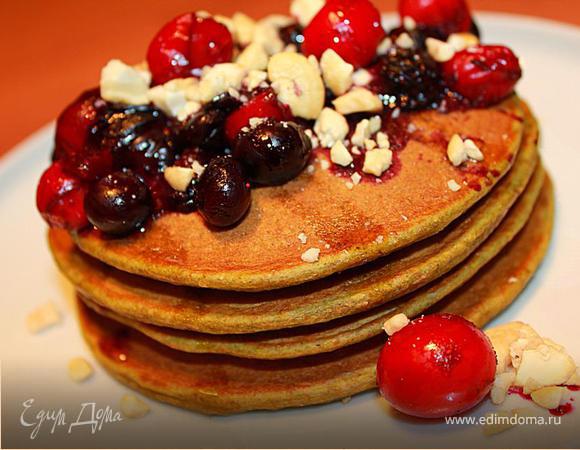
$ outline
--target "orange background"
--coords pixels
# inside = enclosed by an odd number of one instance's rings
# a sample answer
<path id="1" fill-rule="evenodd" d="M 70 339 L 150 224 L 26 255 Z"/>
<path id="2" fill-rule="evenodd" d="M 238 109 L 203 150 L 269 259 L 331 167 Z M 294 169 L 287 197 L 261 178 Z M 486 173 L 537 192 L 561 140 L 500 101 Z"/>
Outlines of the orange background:
<path id="1" fill-rule="evenodd" d="M 181 12 L 198 9 L 229 15 L 239 9 L 256 18 L 269 13 L 287 13 L 289 0 L 255 0 L 247 2 L 227 0 L 22 0 L 1 0 L 0 15 L 2 22 L 0 29 L 0 97 L 2 104 L 0 111 L 0 155 L 5 152 L 36 129 L 53 119 L 66 104 L 87 87 L 97 85 L 101 67 L 113 57 L 134 63 L 143 60 L 148 42 L 162 24 Z M 580 0 L 469 0 L 475 10 L 500 11 L 531 15 L 580 25 Z M 381 11 L 394 11 L 397 0 L 374 0 Z"/>

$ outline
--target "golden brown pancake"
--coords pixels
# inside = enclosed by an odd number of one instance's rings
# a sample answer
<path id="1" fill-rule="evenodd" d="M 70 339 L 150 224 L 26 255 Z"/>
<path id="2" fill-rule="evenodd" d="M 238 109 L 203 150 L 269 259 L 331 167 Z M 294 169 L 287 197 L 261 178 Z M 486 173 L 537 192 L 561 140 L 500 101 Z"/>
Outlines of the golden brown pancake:
<path id="1" fill-rule="evenodd" d="M 242 335 L 212 335 L 155 326 L 129 319 L 100 306 L 89 299 L 81 296 L 81 300 L 88 306 L 100 314 L 137 330 L 159 343 L 177 350 L 193 353 L 207 353 L 224 354 L 246 358 L 269 359 L 284 359 L 316 354 L 332 351 L 366 340 L 382 333 L 383 323 L 394 314 L 403 313 L 409 317 L 415 317 L 464 284 L 505 247 L 524 226 L 529 218 L 545 180 L 545 172 L 540 166 L 525 191 L 493 234 L 467 259 L 450 272 L 428 285 L 396 301 L 364 313 L 321 324 L 285 330 Z"/>
<path id="2" fill-rule="evenodd" d="M 77 249 L 66 233 L 54 229 L 49 232 L 50 246 L 57 262 L 63 272 L 80 291 L 96 303 L 121 315 L 145 323 L 213 334 L 249 333 L 315 324 L 368 310 L 412 291 L 441 276 L 462 261 L 489 236 L 524 189 L 537 163 L 537 123 L 528 115 L 523 143 L 512 169 L 493 191 L 451 226 L 431 239 L 423 241 L 387 257 L 358 268 L 301 286 L 256 294 L 178 287 L 132 275 L 116 270 L 85 255 Z"/>
<path id="3" fill-rule="evenodd" d="M 119 380 L 153 398 L 182 407 L 210 414 L 228 414 L 252 410 L 271 410 L 325 403 L 350 396 L 375 387 L 375 361 L 385 339 L 381 336 L 331 353 L 281 361 L 265 361 L 244 359 L 228 356 L 190 354 L 167 348 L 129 328 L 102 317 L 79 304 L 79 317 L 83 334 L 96 356 L 108 371 Z M 524 287 L 540 263 L 549 243 L 553 217 L 553 191 L 549 183 L 544 190 L 526 227 L 502 253 L 482 270 L 478 276 L 455 297 L 461 306 L 455 309 L 453 301 L 443 309 L 460 313 L 480 326 L 504 309 Z M 519 280 L 513 283 L 512 275 Z"/>
<path id="4" fill-rule="evenodd" d="M 301 284 L 374 260 L 439 232 L 486 195 L 508 171 L 519 149 L 524 128 L 523 121 L 524 113 L 519 99 L 514 96 L 495 107 L 442 114 L 434 111 L 421 112 L 410 115 L 410 120 L 416 129 L 405 149 L 397 153 L 400 162 L 397 175 L 382 183 L 363 183 L 350 190 L 346 188 L 345 180 L 319 168 L 310 174 L 306 171 L 296 179 L 282 186 L 257 189 L 253 191 L 253 203 L 248 216 L 235 228 L 219 231 L 209 229 L 198 214 L 168 214 L 155 221 L 145 233 L 137 233 L 124 239 L 104 239 L 96 232 L 74 236 L 82 250 L 106 263 L 124 271 L 175 284 L 226 290 L 261 291 Z M 446 158 L 447 143 L 454 133 L 474 139 L 485 154 L 485 162 L 456 168 Z M 300 255 L 310 247 L 321 248 L 320 261 L 313 263 L 303 262 Z M 447 184 L 452 179 L 470 186 L 453 193 Z M 303 232 L 308 238 L 307 244 L 302 244 L 297 238 Z"/>

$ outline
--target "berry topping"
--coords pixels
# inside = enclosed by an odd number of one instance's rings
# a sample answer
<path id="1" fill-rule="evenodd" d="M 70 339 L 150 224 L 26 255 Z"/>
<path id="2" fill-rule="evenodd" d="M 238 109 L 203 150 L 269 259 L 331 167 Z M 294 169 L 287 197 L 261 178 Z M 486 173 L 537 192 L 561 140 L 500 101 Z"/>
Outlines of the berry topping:
<path id="1" fill-rule="evenodd" d="M 37 188 L 36 200 L 37 204 L 37 208 L 46 222 L 52 227 L 73 230 L 78 230 L 88 225 L 87 219 L 84 208 L 85 189 L 77 179 L 64 172 L 62 163 L 55 161 L 43 174 Z"/>
<path id="2" fill-rule="evenodd" d="M 448 314 L 433 314 L 415 320 L 391 336 L 382 350 L 377 364 L 377 382 L 381 393 L 396 409 L 409 415 L 426 418 L 437 418 L 459 414 L 477 405 L 489 393 L 494 380 L 496 368 L 496 357 L 492 346 L 485 334 L 471 323 L 459 316 Z"/>
<path id="3" fill-rule="evenodd" d="M 97 126 L 102 146 L 112 152 L 115 167 L 131 169 L 141 174 L 148 173 L 156 173 L 162 171 L 165 167 L 173 164 L 176 150 L 171 123 L 165 114 L 156 108 L 146 105 L 140 106 L 119 106 L 110 109 L 102 120 Z"/>
<path id="4" fill-rule="evenodd" d="M 130 172 L 116 172 L 103 178 L 89 188 L 85 201 L 85 208 L 90 222 L 98 229 L 105 233 L 117 236 L 125 235 L 140 228 L 149 216 L 151 211 L 151 201 L 148 187 L 139 177 Z"/>
<path id="5" fill-rule="evenodd" d="M 384 101 L 389 108 L 399 107 L 405 110 L 415 110 L 436 107 L 444 92 L 442 80 L 437 65 L 425 51 L 393 47 L 384 55 L 380 57 L 377 63 L 373 66 L 372 71 L 377 75 L 373 82 L 373 89 L 385 95 Z"/>
<path id="6" fill-rule="evenodd" d="M 399 0 L 399 11 L 401 18 L 410 17 L 414 19 L 418 25 L 422 26 L 431 30 L 430 34 L 444 39 L 448 36 L 453 33 L 470 31 L 473 23 L 469 9 L 465 0 Z"/>
<path id="7" fill-rule="evenodd" d="M 112 165 L 111 155 L 100 147 L 98 139 L 95 135 L 96 130 L 95 126 L 107 108 L 107 103 L 101 98 L 97 89 L 93 89 L 85 92 L 62 112 L 57 121 L 55 140 L 55 148 L 53 156 L 53 160 L 62 162 L 65 170 L 76 177 L 85 180 L 94 180 L 109 172 Z"/>
<path id="8" fill-rule="evenodd" d="M 251 181 L 265 185 L 275 185 L 284 183 L 296 177 L 305 166 L 309 158 L 312 147 L 310 140 L 305 134 L 302 127 L 292 122 L 277 122 L 273 120 L 267 120 L 240 134 L 235 146 L 233 155 L 245 165 Z"/>
<path id="9" fill-rule="evenodd" d="M 222 152 L 229 147 L 226 137 L 227 123 L 228 116 L 241 105 L 240 101 L 228 94 L 222 94 L 211 102 L 207 104 L 195 115 L 191 117 L 185 125 L 183 135 L 188 146 L 197 147 L 212 152 Z"/>
<path id="10" fill-rule="evenodd" d="M 314 55 L 319 59 L 326 49 L 332 48 L 347 62 L 357 67 L 366 66 L 374 59 L 377 47 L 385 35 L 381 22 L 380 13 L 369 0 L 329 0 L 313 19 L 303 32 L 304 41 L 302 45 L 302 51 L 307 55 Z"/>
<path id="11" fill-rule="evenodd" d="M 259 93 L 253 98 L 236 111 L 231 114 L 226 121 L 225 132 L 229 142 L 233 143 L 236 137 L 242 128 L 248 126 L 251 118 L 270 118 L 276 120 L 286 120 L 291 119 L 292 115 L 287 106 L 281 104 L 277 99 L 276 95 L 270 88 Z"/>
<path id="12" fill-rule="evenodd" d="M 444 76 L 449 86 L 475 104 L 484 106 L 498 102 L 513 92 L 514 86 L 521 77 L 522 71 L 517 57 L 508 47 L 496 45 L 481 45 L 476 47 L 472 47 L 457 53 L 452 59 L 443 65 Z"/>
<path id="13" fill-rule="evenodd" d="M 219 63 L 231 61 L 233 53 L 233 39 L 227 28 L 211 18 L 200 17 L 194 13 L 187 13 L 173 19 L 164 26 L 153 39 L 149 46 L 147 54 L 147 61 L 155 84 L 162 84 L 172 79 L 190 77 L 195 74 L 197 69 Z"/>
<path id="14" fill-rule="evenodd" d="M 198 196 L 199 210 L 204 219 L 211 225 L 218 227 L 227 227 L 235 224 L 243 217 L 249 208 L 251 201 L 250 187 L 244 176 L 241 165 L 235 160 L 228 156 L 218 156 L 211 161 L 199 179 L 198 188 Z"/>

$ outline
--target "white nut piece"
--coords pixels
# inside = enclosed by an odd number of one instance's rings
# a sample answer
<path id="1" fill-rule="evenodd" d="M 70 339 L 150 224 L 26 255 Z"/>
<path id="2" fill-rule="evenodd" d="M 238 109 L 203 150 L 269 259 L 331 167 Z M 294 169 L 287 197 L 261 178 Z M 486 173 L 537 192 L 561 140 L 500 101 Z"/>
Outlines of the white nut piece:
<path id="1" fill-rule="evenodd" d="M 256 43 L 252 43 L 245 48 L 238 56 L 235 62 L 249 70 L 257 70 L 261 71 L 266 69 L 268 64 L 269 55 L 264 49 L 262 45 Z"/>
<path id="2" fill-rule="evenodd" d="M 316 15 L 322 8 L 325 4 L 325 0 L 293 0 L 290 6 L 290 12 L 292 16 L 294 16 L 302 27 L 306 27 Z"/>
<path id="3" fill-rule="evenodd" d="M 368 89 L 361 87 L 354 87 L 352 90 L 335 99 L 333 102 L 335 109 L 339 112 L 344 115 L 361 112 L 378 112 L 383 109 L 383 105 L 379 97 Z"/>
<path id="4" fill-rule="evenodd" d="M 319 248 L 312 247 L 305 251 L 301 256 L 302 261 L 309 263 L 313 263 L 318 261 L 319 260 L 320 250 Z"/>
<path id="5" fill-rule="evenodd" d="M 444 41 L 439 40 L 434 38 L 428 37 L 425 42 L 429 54 L 436 62 L 443 63 L 449 61 L 453 58 L 455 54 L 455 50 L 453 46 Z"/>
<path id="6" fill-rule="evenodd" d="M 68 373 L 71 380 L 78 383 L 82 382 L 90 378 L 94 372 L 92 367 L 87 360 L 81 357 L 75 357 L 70 360 L 68 364 Z"/>
<path id="7" fill-rule="evenodd" d="M 352 156 L 342 142 L 343 141 L 337 141 L 332 147 L 330 151 L 330 157 L 332 162 L 338 165 L 345 167 L 349 165 L 354 161 Z"/>
<path id="8" fill-rule="evenodd" d="M 576 366 L 572 358 L 564 352 L 558 351 L 548 346 L 543 345 L 535 349 L 530 349 L 523 352 L 517 372 L 515 384 L 519 386 L 524 386 L 529 379 L 533 379 L 543 386 L 547 386 L 560 385 L 566 382 L 575 372 Z"/>
<path id="9" fill-rule="evenodd" d="M 542 388 L 531 393 L 531 397 L 534 402 L 538 405 L 546 409 L 553 409 L 559 407 L 563 399 L 566 392 L 566 388 L 558 386 L 550 386 Z"/>
<path id="10" fill-rule="evenodd" d="M 531 345 L 540 345 L 543 341 L 539 334 L 530 326 L 522 322 L 516 321 L 497 326 L 485 331 L 489 338 L 496 353 L 497 359 L 497 373 L 501 373 L 507 370 L 511 365 L 511 361 L 510 348 L 512 343 L 521 338 L 526 338 Z"/>
<path id="11" fill-rule="evenodd" d="M 147 95 L 151 81 L 151 75 L 149 71 L 132 67 L 117 59 L 113 59 L 108 62 L 101 72 L 100 83 L 100 90 L 102 98 L 108 101 L 136 105 L 147 104 L 149 100 Z"/>
<path id="12" fill-rule="evenodd" d="M 385 37 L 378 46 L 377 49 L 377 54 L 380 55 L 385 55 L 393 45 L 392 41 L 389 37 Z"/>
<path id="13" fill-rule="evenodd" d="M 461 191 L 461 185 L 455 180 L 454 179 L 450 179 L 447 183 L 448 188 L 453 192 L 458 192 L 460 189 Z"/>
<path id="14" fill-rule="evenodd" d="M 49 302 L 42 305 L 33 310 L 26 318 L 26 325 L 29 332 L 35 334 L 44 330 L 61 322 L 61 315 L 53 302 Z"/>
<path id="15" fill-rule="evenodd" d="M 483 430 L 484 435 L 489 436 L 498 434 L 503 432 L 515 426 L 515 424 L 510 420 L 513 415 L 513 413 L 509 411 L 498 411 L 496 412 L 491 412 L 486 414 L 484 423 Z M 496 417 L 492 419 L 493 416 L 497 416 Z"/>
<path id="16" fill-rule="evenodd" d="M 121 399 L 120 404 L 120 408 L 123 415 L 128 418 L 133 419 L 141 418 L 148 414 L 150 410 L 149 405 L 139 398 L 134 395 L 130 394 L 125 394 Z"/>
<path id="17" fill-rule="evenodd" d="M 267 80 L 267 72 L 260 70 L 250 70 L 248 74 L 243 81 L 243 85 L 250 91 L 255 89 Z"/>
<path id="18" fill-rule="evenodd" d="M 256 22 L 250 17 L 240 12 L 238 12 L 233 15 L 231 20 L 233 28 L 233 35 L 234 41 L 238 43 L 242 47 L 249 45 L 253 40 L 256 26 Z"/>
<path id="19" fill-rule="evenodd" d="M 376 133 L 380 130 L 382 123 L 380 116 L 374 116 L 369 119 L 364 119 L 358 122 L 355 128 L 355 132 L 353 134 L 351 138 L 351 143 L 358 147 L 362 147 L 365 145 L 365 141 Z M 379 147 L 384 148 L 388 148 L 388 145 L 379 145 Z"/>
<path id="20" fill-rule="evenodd" d="M 336 142 L 344 140 L 348 134 L 349 130 L 349 126 L 345 117 L 331 108 L 324 108 L 317 119 L 314 126 L 314 130 L 319 140 L 321 146 L 327 148 L 331 148 Z"/>
<path id="21" fill-rule="evenodd" d="M 393 316 L 386 320 L 383 326 L 383 330 L 385 331 L 388 336 L 391 336 L 402 329 L 410 323 L 409 319 L 404 313 L 400 313 Z"/>
<path id="22" fill-rule="evenodd" d="M 447 154 L 448 158 L 455 167 L 459 166 L 464 163 L 468 159 L 466 149 L 465 151 L 463 140 L 458 134 L 454 134 L 448 144 L 447 150 Z"/>
<path id="23" fill-rule="evenodd" d="M 391 166 L 392 162 L 392 151 L 388 149 L 384 149 L 378 148 L 366 152 L 362 171 L 379 177 Z"/>
<path id="24" fill-rule="evenodd" d="M 503 403 L 507 395 L 508 390 L 512 385 L 515 380 L 515 371 L 511 369 L 510 371 L 499 373 L 496 375 L 490 394 L 491 399 L 492 403 L 497 405 Z"/>
<path id="25" fill-rule="evenodd" d="M 168 184 L 176 191 L 185 192 L 189 186 L 195 175 L 195 172 L 193 168 L 182 167 L 176 166 L 167 167 L 164 172 L 164 177 Z"/>
<path id="26" fill-rule="evenodd" d="M 273 87 L 280 101 L 289 106 L 294 116 L 306 119 L 316 119 L 324 108 L 325 94 L 324 85 L 321 76 L 304 55 L 296 53 L 285 52 L 276 54 L 270 58 L 268 66 L 268 75 Z"/>
<path id="27" fill-rule="evenodd" d="M 262 45 L 263 47 L 269 55 L 273 55 L 283 51 L 285 45 L 279 35 L 278 28 L 272 23 L 263 19 L 256 24 L 254 31 L 253 42 Z"/>
<path id="28" fill-rule="evenodd" d="M 358 87 L 366 86 L 373 80 L 371 73 L 367 70 L 361 68 L 354 72 L 352 77 L 352 81 L 355 86 L 360 86 Z"/>
<path id="29" fill-rule="evenodd" d="M 409 34 L 405 32 L 399 35 L 395 41 L 395 44 L 399 47 L 405 49 L 409 49 L 413 48 L 415 44 L 413 40 Z"/>
<path id="30" fill-rule="evenodd" d="M 354 66 L 348 63 L 332 49 L 327 49 L 322 55 L 320 61 L 320 66 L 324 81 L 334 95 L 339 96 L 343 94 L 349 90 L 353 83 L 352 77 L 354 72 Z"/>
<path id="31" fill-rule="evenodd" d="M 465 150 L 468 157 L 476 161 L 482 161 L 484 158 L 483 154 L 479 148 L 474 142 L 474 141 L 470 139 L 465 139 L 464 144 Z"/>
<path id="32" fill-rule="evenodd" d="M 447 43 L 452 46 L 455 51 L 459 52 L 468 48 L 475 46 L 479 44 L 479 38 L 471 33 L 452 33 L 447 39 Z"/>
<path id="33" fill-rule="evenodd" d="M 223 63 L 215 65 L 205 72 L 199 84 L 202 102 L 206 103 L 210 101 L 216 96 L 222 94 L 231 88 L 239 90 L 243 80 L 248 71 L 241 65 L 234 63 Z"/>

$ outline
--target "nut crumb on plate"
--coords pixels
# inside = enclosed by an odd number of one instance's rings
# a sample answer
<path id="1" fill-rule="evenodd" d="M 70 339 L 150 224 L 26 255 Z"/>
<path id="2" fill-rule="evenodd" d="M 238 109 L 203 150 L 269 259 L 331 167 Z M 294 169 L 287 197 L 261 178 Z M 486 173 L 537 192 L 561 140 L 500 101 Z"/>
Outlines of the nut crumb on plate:
<path id="1" fill-rule="evenodd" d="M 89 362 L 85 359 L 81 357 L 75 357 L 70 360 L 68 364 L 68 373 L 71 380 L 78 383 L 86 380 L 91 377 L 94 371 L 92 367 Z"/>
<path id="2" fill-rule="evenodd" d="M 150 410 L 149 405 L 136 396 L 131 394 L 124 394 L 120 401 L 120 405 L 121 411 L 124 416 L 128 418 L 134 419 L 141 418 L 148 414 Z"/>
<path id="3" fill-rule="evenodd" d="M 35 334 L 61 322 L 62 318 L 57 308 L 53 302 L 48 302 L 38 307 L 28 314 L 26 321 L 27 328 L 29 332 Z"/>

